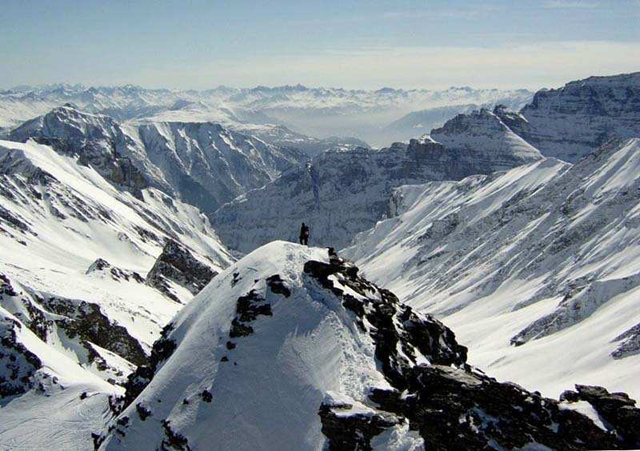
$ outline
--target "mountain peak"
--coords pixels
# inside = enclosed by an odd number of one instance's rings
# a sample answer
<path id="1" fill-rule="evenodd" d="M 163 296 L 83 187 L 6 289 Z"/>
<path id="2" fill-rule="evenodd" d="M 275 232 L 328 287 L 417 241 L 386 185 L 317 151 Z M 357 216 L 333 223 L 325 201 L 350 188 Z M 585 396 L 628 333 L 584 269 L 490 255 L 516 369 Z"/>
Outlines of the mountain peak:
<path id="1" fill-rule="evenodd" d="M 631 443 L 639 437 L 612 411 L 606 416 L 614 421 L 611 432 L 602 430 L 578 412 L 560 408 L 560 403 L 512 384 L 501 384 L 466 364 L 466 348 L 458 344 L 453 333 L 439 321 L 403 305 L 394 294 L 362 278 L 356 265 L 339 257 L 331 249 L 313 248 L 280 241 L 266 244 L 217 276 L 165 329 L 153 348 L 150 366 L 140 368 L 130 376 L 123 406 L 116 408 L 118 415 L 104 435 L 94 434 L 96 445 L 105 450 L 171 446 L 181 449 L 201 449 L 215 443 L 218 449 L 323 449 L 371 449 L 373 444 L 383 449 L 417 449 L 437 444 L 448 447 L 462 443 L 478 449 L 495 443 L 504 448 L 524 447 L 531 442 L 553 448 L 578 449 L 588 436 L 593 447 L 618 447 L 621 440 Z M 611 395 L 603 388 L 578 386 L 578 393 L 566 393 L 574 402 L 583 398 L 603 409 Z M 612 410 L 622 410 L 633 403 L 628 397 Z"/>

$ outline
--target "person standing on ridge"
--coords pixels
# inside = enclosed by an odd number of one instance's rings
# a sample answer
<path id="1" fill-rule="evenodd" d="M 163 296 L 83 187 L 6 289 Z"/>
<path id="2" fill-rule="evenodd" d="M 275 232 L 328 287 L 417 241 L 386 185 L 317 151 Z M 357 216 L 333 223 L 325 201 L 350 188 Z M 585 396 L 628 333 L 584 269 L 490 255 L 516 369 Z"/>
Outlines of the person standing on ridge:
<path id="1" fill-rule="evenodd" d="M 303 222 L 301 226 L 299 240 L 300 238 L 300 244 L 308 246 L 308 242 L 310 233 L 309 231 L 309 227 Z"/>

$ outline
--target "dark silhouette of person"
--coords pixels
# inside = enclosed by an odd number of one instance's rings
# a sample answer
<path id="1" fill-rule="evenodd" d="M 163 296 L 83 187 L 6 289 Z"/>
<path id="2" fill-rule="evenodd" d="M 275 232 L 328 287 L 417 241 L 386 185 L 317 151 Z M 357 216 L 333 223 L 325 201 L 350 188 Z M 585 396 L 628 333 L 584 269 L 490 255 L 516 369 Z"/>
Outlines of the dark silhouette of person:
<path id="1" fill-rule="evenodd" d="M 299 238 L 300 240 L 300 244 L 309 246 L 308 245 L 309 236 L 310 234 L 309 227 L 303 222 L 300 229 L 300 234 Z"/>

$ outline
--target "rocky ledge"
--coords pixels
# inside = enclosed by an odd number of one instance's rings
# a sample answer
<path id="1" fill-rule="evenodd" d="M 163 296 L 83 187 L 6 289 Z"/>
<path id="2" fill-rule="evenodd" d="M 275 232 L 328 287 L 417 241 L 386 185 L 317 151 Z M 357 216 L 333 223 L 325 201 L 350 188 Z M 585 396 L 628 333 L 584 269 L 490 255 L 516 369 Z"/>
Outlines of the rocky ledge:
<path id="1" fill-rule="evenodd" d="M 171 287 L 169 282 L 172 282 L 185 288 L 194 295 L 200 292 L 211 280 L 217 273 L 208 266 L 195 258 L 189 250 L 185 247 L 172 240 L 168 240 L 165 245 L 162 252 L 147 276 L 146 283 L 162 292 L 176 302 L 181 302 L 179 298 Z"/>

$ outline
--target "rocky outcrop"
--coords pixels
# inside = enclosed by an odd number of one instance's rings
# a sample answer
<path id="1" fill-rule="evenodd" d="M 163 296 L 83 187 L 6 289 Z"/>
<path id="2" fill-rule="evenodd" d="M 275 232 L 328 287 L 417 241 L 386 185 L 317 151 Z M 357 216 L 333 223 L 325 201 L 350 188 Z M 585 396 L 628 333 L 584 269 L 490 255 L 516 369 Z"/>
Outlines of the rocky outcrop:
<path id="1" fill-rule="evenodd" d="M 147 276 L 146 283 L 162 292 L 170 298 L 177 302 L 181 302 L 179 298 L 170 285 L 168 281 L 178 284 L 186 289 L 194 295 L 201 291 L 211 280 L 217 273 L 212 268 L 195 258 L 189 250 L 185 247 L 172 240 L 167 240 L 162 252 Z"/>
<path id="2" fill-rule="evenodd" d="M 599 416 L 618 436 L 622 441 L 624 447 L 635 448 L 640 447 L 640 408 L 635 407 L 636 401 L 632 399 L 625 393 L 611 393 L 603 387 L 596 386 L 576 385 L 576 391 L 565 391 L 560 398 L 570 405 L 579 401 L 586 401 L 593 407 Z"/>
<path id="3" fill-rule="evenodd" d="M 106 260 L 99 258 L 90 265 L 86 272 L 87 275 L 98 275 L 103 277 L 107 275 L 114 280 L 118 281 L 122 280 L 127 281 L 132 280 L 139 283 L 144 283 L 145 279 L 138 273 L 134 271 L 127 271 L 111 265 Z"/>
<path id="4" fill-rule="evenodd" d="M 458 345 L 452 332 L 441 323 L 430 317 L 422 318 L 398 302 L 394 296 L 358 276 L 358 269 L 352 264 L 334 256 L 329 264 L 310 261 L 305 266 L 305 270 L 342 300 L 344 306 L 356 314 L 356 323 L 365 330 L 364 321 L 374 327 L 370 330 L 376 346 L 376 357 L 393 390 L 373 389 L 368 398 L 378 407 L 356 408 L 351 404 L 332 401 L 320 405 L 319 413 L 331 450 L 371 449 L 371 439 L 386 430 L 407 421 L 410 429 L 419 431 L 426 448 L 446 450 L 461 447 L 469 449 L 513 449 L 538 444 L 554 449 L 613 449 L 634 446 L 636 433 L 630 425 L 640 426 L 640 420 L 635 412 L 628 412 L 628 406 L 636 404 L 624 394 L 613 395 L 614 400 L 599 398 L 600 403 L 617 422 L 610 430 L 604 431 L 586 417 L 573 411 L 561 409 L 559 402 L 528 391 L 512 383 L 501 383 L 466 364 L 466 348 Z M 358 300 L 352 295 L 333 287 L 333 279 L 364 297 Z M 428 360 L 427 365 L 410 362 L 416 350 Z"/>
<path id="5" fill-rule="evenodd" d="M 22 326 L 19 322 L 6 315 L 0 309 L 0 398 L 24 393 L 34 386 L 34 382 L 33 377 L 36 371 L 42 367 L 42 363 L 38 357 L 17 340 L 16 330 L 19 330 Z"/>
<path id="6" fill-rule="evenodd" d="M 161 364 L 165 362 L 172 354 L 176 347 L 175 341 L 167 337 L 174 328 L 173 324 L 170 323 L 162 329 L 160 338 L 155 342 L 152 348 L 151 354 L 146 364 L 138 366 L 135 371 L 128 375 L 127 380 L 124 386 L 126 390 L 124 397 L 112 405 L 113 413 L 119 413 L 126 407 L 131 404 L 150 382 Z"/>
<path id="7" fill-rule="evenodd" d="M 531 103 L 523 108 L 520 113 L 525 120 L 516 126 L 512 126 L 513 131 L 537 148 L 546 156 L 554 157 L 570 162 L 575 162 L 613 138 L 625 139 L 640 136 L 640 72 L 613 76 L 595 77 L 570 82 L 560 89 L 542 90 L 536 93 Z"/>
<path id="8" fill-rule="evenodd" d="M 414 365 L 418 364 L 420 358 L 426 358 L 429 363 L 446 365 L 465 366 L 467 349 L 456 342 L 454 333 L 433 317 L 419 315 L 408 306 L 401 304 L 394 294 L 378 287 L 358 275 L 359 270 L 354 264 L 334 255 L 328 264 L 311 260 L 305 264 L 304 271 L 318 281 L 324 288 L 329 290 L 342 301 L 342 305 L 355 315 L 355 322 L 361 330 L 370 334 L 375 346 L 375 355 L 382 368 L 386 378 L 394 385 L 402 389 L 406 388 L 406 375 Z M 333 280 L 338 280 L 347 290 L 335 287 Z M 355 297 L 351 292 L 355 292 L 360 298 Z"/>
<path id="9" fill-rule="evenodd" d="M 634 355 L 640 354 L 640 324 L 636 324 L 636 325 L 614 338 L 612 341 L 619 343 L 616 349 L 611 354 L 613 358 L 618 359 Z"/>

